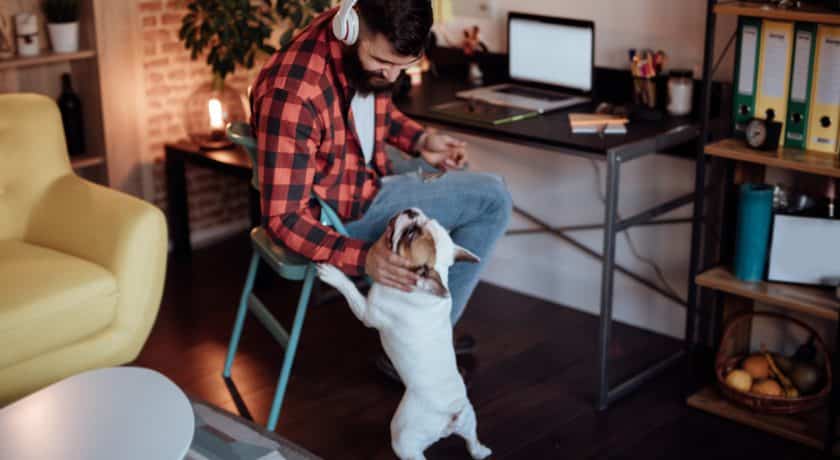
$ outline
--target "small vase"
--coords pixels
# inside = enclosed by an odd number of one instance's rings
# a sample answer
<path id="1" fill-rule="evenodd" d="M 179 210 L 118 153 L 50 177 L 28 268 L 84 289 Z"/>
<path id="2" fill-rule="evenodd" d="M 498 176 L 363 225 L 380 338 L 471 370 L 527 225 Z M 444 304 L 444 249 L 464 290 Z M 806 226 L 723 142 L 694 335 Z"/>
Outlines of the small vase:
<path id="1" fill-rule="evenodd" d="M 48 23 L 47 25 L 50 39 L 53 51 L 57 53 L 70 53 L 79 51 L 79 22 L 71 22 L 69 23 Z"/>

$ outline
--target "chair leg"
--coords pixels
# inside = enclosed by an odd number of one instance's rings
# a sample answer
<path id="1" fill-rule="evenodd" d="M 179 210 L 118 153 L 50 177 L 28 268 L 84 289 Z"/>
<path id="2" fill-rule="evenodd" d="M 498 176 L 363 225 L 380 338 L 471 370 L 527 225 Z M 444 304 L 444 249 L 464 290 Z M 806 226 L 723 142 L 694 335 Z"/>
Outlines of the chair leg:
<path id="1" fill-rule="evenodd" d="M 301 333 L 303 322 L 306 314 L 315 276 L 316 270 L 314 265 L 310 264 L 306 270 L 304 281 L 287 347 L 284 354 L 284 358 L 282 368 L 267 424 L 268 431 L 274 431 L 276 427 L 295 356 L 299 338 Z"/>
<path id="2" fill-rule="evenodd" d="M 242 332 L 246 315 L 248 308 L 249 298 L 253 289 L 254 282 L 257 273 L 260 260 L 258 253 L 254 251 L 251 260 L 245 284 L 237 313 L 232 336 L 229 345 L 223 375 L 226 379 L 231 376 L 231 369 L 236 351 L 238 347 Z"/>

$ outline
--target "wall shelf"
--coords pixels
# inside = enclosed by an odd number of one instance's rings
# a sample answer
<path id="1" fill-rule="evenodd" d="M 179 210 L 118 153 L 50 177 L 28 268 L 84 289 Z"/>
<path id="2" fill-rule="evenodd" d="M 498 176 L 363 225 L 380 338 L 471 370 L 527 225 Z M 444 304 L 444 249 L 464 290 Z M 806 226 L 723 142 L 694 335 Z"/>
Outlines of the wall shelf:
<path id="1" fill-rule="evenodd" d="M 795 441 L 816 448 L 822 448 L 826 431 L 826 409 L 819 409 L 814 411 L 791 415 L 771 415 L 756 413 L 735 404 L 724 398 L 714 386 L 708 386 L 688 398 L 686 403 L 692 407 Z M 840 449 L 834 448 L 834 454 L 840 453 Z"/>
<path id="2" fill-rule="evenodd" d="M 89 154 L 84 154 L 86 155 L 72 156 L 70 157 L 71 165 L 74 170 L 82 169 L 100 165 L 105 163 L 105 157 L 101 155 Z"/>
<path id="3" fill-rule="evenodd" d="M 728 138 L 705 146 L 705 153 L 708 155 L 791 170 L 831 177 L 840 178 L 840 156 L 826 153 L 803 150 L 784 148 L 777 151 L 762 151 L 749 148 L 744 141 L 732 138 Z"/>
<path id="4" fill-rule="evenodd" d="M 96 56 L 96 52 L 92 50 L 84 50 L 79 52 L 69 53 L 61 53 L 43 52 L 40 55 L 32 57 L 21 57 L 4 60 L 0 60 L 0 71 L 10 69 L 37 66 L 92 58 Z"/>
<path id="5" fill-rule="evenodd" d="M 737 279 L 729 269 L 724 267 L 716 267 L 697 276 L 695 281 L 698 285 L 708 288 L 751 299 L 771 305 L 788 309 L 831 320 L 838 320 L 838 312 L 840 312 L 840 301 L 834 295 L 833 290 L 814 287 L 780 283 L 765 282 L 749 283 Z"/>
<path id="6" fill-rule="evenodd" d="M 840 25 L 840 12 L 834 11 L 824 7 L 814 6 L 810 5 L 795 9 L 781 9 L 769 5 L 740 1 L 724 2 L 715 5 L 714 12 L 720 15 L 728 15 L 745 16 L 788 21 L 797 21 L 827 24 Z"/>

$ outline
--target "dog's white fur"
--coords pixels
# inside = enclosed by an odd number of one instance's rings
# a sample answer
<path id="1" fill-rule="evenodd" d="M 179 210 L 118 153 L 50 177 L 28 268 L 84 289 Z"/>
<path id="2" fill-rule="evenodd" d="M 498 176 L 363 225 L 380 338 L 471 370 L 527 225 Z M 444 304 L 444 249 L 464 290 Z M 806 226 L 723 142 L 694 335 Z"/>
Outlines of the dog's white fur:
<path id="1" fill-rule="evenodd" d="M 424 450 L 433 443 L 454 433 L 465 439 L 469 451 L 474 459 L 482 459 L 491 455 L 492 451 L 478 441 L 475 411 L 467 396 L 465 385 L 456 365 L 450 316 L 452 300 L 448 293 L 448 270 L 460 254 L 467 254 L 477 262 L 477 257 L 453 243 L 447 231 L 434 220 L 428 218 L 417 208 L 398 213 L 393 222 L 392 250 L 396 248 L 404 230 L 412 225 L 418 225 L 433 236 L 436 253 L 434 269 L 439 275 L 445 290 L 445 297 L 433 294 L 435 287 L 423 285 L 430 280 L 422 279 L 411 294 L 374 282 L 366 300 L 348 277 L 332 265 L 318 265 L 320 279 L 334 287 L 346 298 L 353 313 L 367 326 L 378 329 L 383 347 L 407 388 L 391 423 L 392 448 L 399 458 L 405 460 L 424 460 Z"/>

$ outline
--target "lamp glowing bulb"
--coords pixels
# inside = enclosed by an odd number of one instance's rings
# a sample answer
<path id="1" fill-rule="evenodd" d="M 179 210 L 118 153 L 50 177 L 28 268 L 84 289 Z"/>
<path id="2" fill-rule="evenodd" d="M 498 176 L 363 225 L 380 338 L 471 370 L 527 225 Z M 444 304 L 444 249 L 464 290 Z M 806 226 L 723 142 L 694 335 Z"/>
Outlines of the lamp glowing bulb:
<path id="1" fill-rule="evenodd" d="M 220 130 L 224 128 L 223 114 L 221 102 L 216 98 L 211 98 L 208 102 L 208 108 L 211 128 L 214 129 Z"/>

